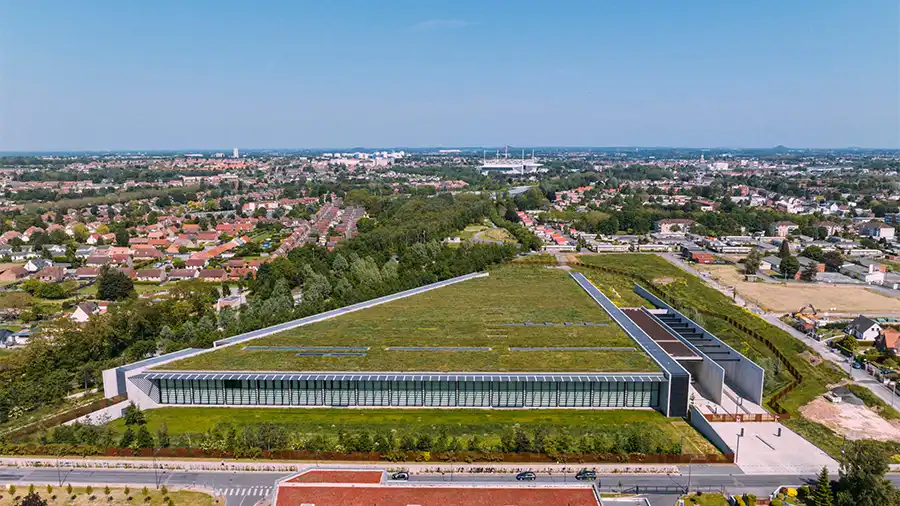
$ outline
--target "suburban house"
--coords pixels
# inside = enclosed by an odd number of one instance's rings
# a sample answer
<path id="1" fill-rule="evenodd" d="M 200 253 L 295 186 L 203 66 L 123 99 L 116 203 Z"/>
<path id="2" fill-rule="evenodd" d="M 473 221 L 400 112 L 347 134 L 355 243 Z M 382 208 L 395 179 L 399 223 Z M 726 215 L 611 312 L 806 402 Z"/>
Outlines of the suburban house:
<path id="1" fill-rule="evenodd" d="M 161 269 L 140 269 L 135 272 L 135 281 L 152 282 L 164 282 L 166 278 L 166 272 Z"/>
<path id="2" fill-rule="evenodd" d="M 10 281 L 17 281 L 22 279 L 28 276 L 29 272 L 24 267 L 20 266 L 12 266 L 0 272 L 0 280 L 5 282 Z"/>
<path id="3" fill-rule="evenodd" d="M 881 350 L 887 352 L 891 352 L 896 356 L 900 351 L 900 330 L 892 327 L 884 327 L 881 336 L 876 343 L 877 347 Z"/>
<path id="4" fill-rule="evenodd" d="M 882 334 L 882 328 L 878 323 L 869 318 L 859 314 L 843 331 L 859 340 L 866 341 L 874 341 Z"/>
<path id="5" fill-rule="evenodd" d="M 95 249 L 94 247 L 90 246 L 81 246 L 76 249 L 75 256 L 78 258 L 86 259 L 92 255 Z"/>
<path id="6" fill-rule="evenodd" d="M 800 272 L 798 272 L 798 279 L 800 273 L 810 267 L 814 268 L 816 272 L 825 272 L 825 264 L 812 259 L 807 257 L 799 256 L 797 259 L 800 266 Z"/>
<path id="7" fill-rule="evenodd" d="M 819 221 L 813 225 L 818 229 L 825 229 L 828 236 L 832 236 L 841 231 L 843 226 L 835 222 L 829 221 Z"/>
<path id="8" fill-rule="evenodd" d="M 24 265 L 25 269 L 32 273 L 40 271 L 43 269 L 52 265 L 51 261 L 41 258 L 33 258 Z"/>
<path id="9" fill-rule="evenodd" d="M 691 228 L 695 223 L 694 220 L 686 219 L 663 219 L 655 222 L 655 228 L 657 233 L 664 234 L 681 234 L 690 232 Z"/>
<path id="10" fill-rule="evenodd" d="M 15 262 L 19 262 L 39 257 L 38 254 L 34 252 L 33 247 L 29 246 L 21 246 L 18 250 L 11 253 L 10 256 L 11 260 Z"/>
<path id="11" fill-rule="evenodd" d="M 76 269 L 75 274 L 76 279 L 82 280 L 89 279 L 94 279 L 99 276 L 100 268 L 94 267 L 82 267 Z"/>
<path id="12" fill-rule="evenodd" d="M 66 246 L 57 244 L 48 244 L 43 246 L 43 249 L 49 253 L 53 257 L 61 257 L 66 255 L 67 250 Z"/>
<path id="13" fill-rule="evenodd" d="M 76 309 L 69 316 L 70 319 L 81 324 L 87 322 L 92 315 L 100 314 L 100 307 L 96 302 L 90 301 L 77 304 Z"/>
<path id="14" fill-rule="evenodd" d="M 860 227 L 859 232 L 861 235 L 873 238 L 877 240 L 879 239 L 892 240 L 895 235 L 895 231 L 894 227 L 883 222 L 873 220 L 862 224 Z"/>
<path id="15" fill-rule="evenodd" d="M 227 280 L 226 270 L 222 269 L 204 269 L 199 272 L 199 279 L 210 282 L 223 282 Z"/>
<path id="16" fill-rule="evenodd" d="M 795 223 L 788 221 L 778 221 L 770 224 L 770 235 L 777 237 L 786 237 L 799 228 Z"/>
<path id="17" fill-rule="evenodd" d="M 91 256 L 86 259 L 85 264 L 86 266 L 95 267 L 101 267 L 106 265 L 110 265 L 113 263 L 113 259 L 108 256 L 98 256 L 94 255 L 96 256 Z"/>
<path id="18" fill-rule="evenodd" d="M 168 272 L 167 278 L 168 280 L 175 281 L 187 280 L 196 278 L 198 275 L 198 270 L 194 269 L 174 269 Z"/>
<path id="19" fill-rule="evenodd" d="M 37 277 L 41 282 L 48 283 L 57 283 L 62 281 L 65 277 L 65 270 L 61 267 L 57 267 L 51 266 L 45 268 L 38 272 Z"/>

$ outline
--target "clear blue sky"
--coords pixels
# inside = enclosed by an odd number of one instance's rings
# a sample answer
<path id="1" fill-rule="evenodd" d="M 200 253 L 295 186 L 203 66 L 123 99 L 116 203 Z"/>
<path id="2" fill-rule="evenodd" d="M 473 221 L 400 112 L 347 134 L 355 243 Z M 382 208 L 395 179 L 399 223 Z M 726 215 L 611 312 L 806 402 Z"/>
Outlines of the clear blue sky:
<path id="1" fill-rule="evenodd" d="M 4 1 L 0 7 L 0 150 L 29 150 L 486 145 L 688 146 L 900 147 L 897 0 L 659 1 L 351 1 L 203 1 Z"/>

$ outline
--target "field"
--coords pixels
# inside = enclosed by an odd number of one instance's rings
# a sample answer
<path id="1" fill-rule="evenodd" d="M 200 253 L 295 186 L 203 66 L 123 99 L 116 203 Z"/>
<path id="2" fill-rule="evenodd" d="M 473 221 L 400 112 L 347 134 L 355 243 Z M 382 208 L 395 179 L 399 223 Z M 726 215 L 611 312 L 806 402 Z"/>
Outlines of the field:
<path id="1" fill-rule="evenodd" d="M 171 437 L 206 432 L 221 423 L 229 423 L 236 427 L 272 423 L 308 435 L 337 436 L 340 432 L 357 433 L 366 431 L 377 433 L 399 430 L 417 434 L 427 432 L 435 434 L 442 431 L 451 437 L 467 438 L 476 435 L 487 444 L 495 444 L 504 430 L 517 426 L 527 429 L 539 427 L 553 432 L 563 430 L 574 437 L 633 424 L 648 424 L 656 432 L 662 433 L 673 443 L 678 443 L 683 434 L 685 439 L 685 453 L 718 453 L 714 446 L 682 419 L 670 419 L 653 410 L 535 410 L 423 409 L 365 409 L 239 408 L 192 408 L 162 408 L 144 411 L 150 432 L 154 434 L 159 425 L 165 422 Z M 120 419 L 110 423 L 117 432 L 123 430 L 124 422 Z"/>
<path id="2" fill-rule="evenodd" d="M 459 235 L 460 239 L 464 240 L 472 240 L 476 242 L 490 242 L 517 243 L 516 239 L 504 228 L 494 226 L 491 222 L 487 222 L 484 224 L 476 224 L 467 226 Z"/>
<path id="3" fill-rule="evenodd" d="M 831 285 L 818 283 L 814 284 L 803 284 L 799 283 L 781 284 L 745 281 L 735 266 L 723 265 L 696 265 L 697 270 L 709 273 L 712 278 L 729 286 L 735 287 L 741 296 L 751 300 L 759 306 L 772 312 L 794 312 L 809 302 L 820 311 L 829 311 L 849 313 L 900 313 L 900 299 L 886 296 L 862 286 Z"/>
<path id="4" fill-rule="evenodd" d="M 709 286 L 702 280 L 683 271 L 657 255 L 649 254 L 609 254 L 603 255 L 580 256 L 582 263 L 612 268 L 650 280 L 653 284 L 668 292 L 670 298 L 693 310 L 685 310 L 690 317 L 766 370 L 764 393 L 768 399 L 791 381 L 791 377 L 772 353 L 762 344 L 729 323 L 724 317 L 730 318 L 768 338 L 785 357 L 794 357 L 791 362 L 804 379 L 799 385 L 780 400 L 780 405 L 793 415 L 785 424 L 833 456 L 840 454 L 841 440 L 833 431 L 821 424 L 805 419 L 799 412 L 800 407 L 826 392 L 829 385 L 838 383 L 846 376 L 829 362 L 817 360 L 815 365 L 808 358 L 815 354 L 808 346 L 753 314 L 734 305 L 729 298 Z M 604 292 L 608 294 L 613 287 L 625 298 L 631 298 L 624 293 L 633 288 L 633 278 L 601 273 L 590 269 L 584 269 L 585 274 L 599 285 L 605 284 Z M 701 314 L 694 310 L 708 311 L 716 316 Z"/>
<path id="5" fill-rule="evenodd" d="M 174 370 L 353 371 L 502 372 L 508 371 L 649 372 L 659 369 L 564 270 L 539 266 L 506 265 L 491 271 L 490 276 L 467 281 L 238 345 L 188 358 L 161 367 Z M 276 347 L 323 346 L 369 347 L 364 356 L 296 356 L 297 351 L 245 350 L 246 345 Z M 627 347 L 635 350 L 565 351 L 511 351 L 509 347 Z M 491 350 L 426 350 L 403 351 L 385 348 L 400 347 L 487 347 Z M 567 322 L 590 322 L 598 325 L 563 325 Z M 526 321 L 542 325 L 525 326 Z"/>
<path id="6" fill-rule="evenodd" d="M 199 492 L 169 490 L 166 496 L 151 486 L 147 489 L 148 495 L 143 495 L 143 487 L 139 488 L 131 487 L 127 496 L 122 488 L 110 488 L 110 496 L 105 495 L 104 486 L 94 486 L 91 494 L 86 493 L 86 487 L 73 487 L 70 495 L 65 487 L 53 486 L 49 494 L 46 486 L 35 486 L 35 492 L 43 499 L 47 501 L 48 505 L 85 506 L 95 504 L 104 504 L 114 506 L 120 506 L 138 504 L 152 506 L 163 506 L 168 504 L 164 497 L 169 497 L 174 505 L 209 506 L 213 505 L 213 498 L 209 495 Z M 19 503 L 14 498 L 19 496 L 23 497 L 28 494 L 28 485 L 18 484 L 13 497 L 4 487 L 0 496 L 0 506 L 11 506 Z M 73 501 L 72 495 L 77 496 Z"/>

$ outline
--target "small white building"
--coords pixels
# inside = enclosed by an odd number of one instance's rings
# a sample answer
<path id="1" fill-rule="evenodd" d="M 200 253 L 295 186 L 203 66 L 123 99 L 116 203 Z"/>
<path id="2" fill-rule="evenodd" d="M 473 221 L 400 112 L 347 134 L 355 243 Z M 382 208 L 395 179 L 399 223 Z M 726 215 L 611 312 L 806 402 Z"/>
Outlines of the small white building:
<path id="1" fill-rule="evenodd" d="M 882 329 L 878 323 L 869 318 L 862 315 L 859 315 L 844 329 L 846 333 L 854 337 L 858 340 L 865 341 L 870 341 L 874 342 L 882 333 Z"/>

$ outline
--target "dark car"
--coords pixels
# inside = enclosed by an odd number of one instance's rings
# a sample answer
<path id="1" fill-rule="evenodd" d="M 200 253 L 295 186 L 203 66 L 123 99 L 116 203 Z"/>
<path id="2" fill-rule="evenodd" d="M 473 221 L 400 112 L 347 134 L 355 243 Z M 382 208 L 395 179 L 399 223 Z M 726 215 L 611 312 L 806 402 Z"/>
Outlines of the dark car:
<path id="1" fill-rule="evenodd" d="M 597 476 L 595 471 L 591 470 L 580 470 L 576 475 L 576 480 L 595 480 Z"/>
<path id="2" fill-rule="evenodd" d="M 409 473 L 407 472 L 396 472 L 391 475 L 391 479 L 394 480 L 408 480 L 409 478 Z"/>
<path id="3" fill-rule="evenodd" d="M 529 471 L 525 471 L 525 472 L 518 473 L 516 476 L 516 480 L 523 481 L 531 481 L 536 480 L 536 476 L 534 472 Z"/>

